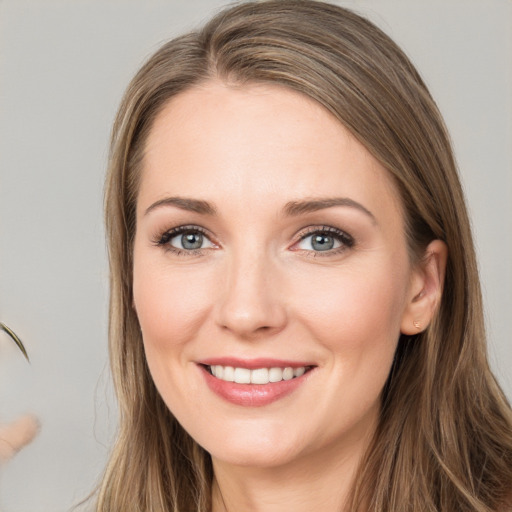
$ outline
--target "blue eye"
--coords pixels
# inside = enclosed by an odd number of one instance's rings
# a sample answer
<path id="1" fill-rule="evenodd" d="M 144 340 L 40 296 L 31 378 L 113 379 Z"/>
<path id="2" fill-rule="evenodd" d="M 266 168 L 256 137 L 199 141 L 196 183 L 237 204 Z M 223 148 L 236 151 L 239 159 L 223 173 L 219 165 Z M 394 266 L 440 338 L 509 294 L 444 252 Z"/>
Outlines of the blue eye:
<path id="1" fill-rule="evenodd" d="M 204 241 L 209 242 L 202 233 L 196 232 L 188 232 L 173 237 L 169 242 L 169 244 L 180 249 L 191 250 L 195 250 L 203 248 Z"/>
<path id="2" fill-rule="evenodd" d="M 199 229 L 185 226 L 183 227 L 177 228 L 163 234 L 157 242 L 157 245 L 164 246 L 170 250 L 181 251 L 195 251 L 214 247 L 214 245 L 204 233 Z"/>
<path id="3" fill-rule="evenodd" d="M 348 248 L 354 246 L 354 241 L 351 236 L 341 231 L 334 228 L 326 228 L 314 231 L 302 236 L 301 240 L 296 244 L 297 249 L 316 252 L 322 252 L 335 251 L 338 249 Z"/>
<path id="4" fill-rule="evenodd" d="M 332 250 L 341 246 L 341 243 L 332 236 L 326 234 L 319 233 L 315 234 L 309 235 L 302 239 L 297 247 L 303 250 L 324 251 Z"/>

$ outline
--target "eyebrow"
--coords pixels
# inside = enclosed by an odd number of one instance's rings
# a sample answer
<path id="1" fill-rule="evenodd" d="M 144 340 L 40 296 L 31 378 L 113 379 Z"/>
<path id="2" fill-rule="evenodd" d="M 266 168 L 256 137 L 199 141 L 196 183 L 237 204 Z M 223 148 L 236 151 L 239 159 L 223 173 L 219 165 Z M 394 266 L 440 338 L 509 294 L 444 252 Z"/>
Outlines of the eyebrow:
<path id="1" fill-rule="evenodd" d="M 294 201 L 288 202 L 285 206 L 284 211 L 286 215 L 292 216 L 296 216 L 338 206 L 355 208 L 371 218 L 373 223 L 377 224 L 375 216 L 365 207 L 361 204 L 349 198 L 340 197 L 342 198 L 334 197 L 336 198 L 321 198 L 308 200 Z"/>
<path id="2" fill-rule="evenodd" d="M 168 197 L 157 201 L 149 206 L 146 210 L 144 216 L 156 209 L 165 206 L 173 206 L 186 211 L 189 211 L 205 215 L 216 215 L 216 210 L 213 205 L 212 205 L 206 201 L 180 197 Z"/>
<path id="3" fill-rule="evenodd" d="M 284 213 L 289 216 L 296 216 L 338 206 L 355 208 L 369 217 L 373 223 L 377 223 L 375 216 L 365 207 L 361 204 L 349 198 L 318 198 L 318 199 L 295 201 L 288 202 L 284 208 Z M 181 197 L 168 197 L 159 200 L 149 206 L 145 211 L 145 215 L 158 208 L 166 206 L 172 206 L 184 210 L 206 215 L 216 215 L 217 211 L 215 207 L 207 201 Z"/>

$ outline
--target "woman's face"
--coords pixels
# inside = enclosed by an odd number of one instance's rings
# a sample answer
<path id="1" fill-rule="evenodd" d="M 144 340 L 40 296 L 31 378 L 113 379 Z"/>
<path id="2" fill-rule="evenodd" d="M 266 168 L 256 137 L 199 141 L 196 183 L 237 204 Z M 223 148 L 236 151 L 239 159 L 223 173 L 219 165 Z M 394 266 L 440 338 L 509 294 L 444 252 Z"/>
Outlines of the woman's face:
<path id="1" fill-rule="evenodd" d="M 134 249 L 134 303 L 141 326 L 149 368 L 161 396 L 183 427 L 218 461 L 230 464 L 273 466 L 361 451 L 374 429 L 379 413 L 379 400 L 414 292 L 415 272 L 409 262 L 399 197 L 389 174 L 351 134 L 323 108 L 303 95 L 275 86 L 229 87 L 215 81 L 172 98 L 157 118 L 147 142 L 137 206 L 137 226 Z"/>

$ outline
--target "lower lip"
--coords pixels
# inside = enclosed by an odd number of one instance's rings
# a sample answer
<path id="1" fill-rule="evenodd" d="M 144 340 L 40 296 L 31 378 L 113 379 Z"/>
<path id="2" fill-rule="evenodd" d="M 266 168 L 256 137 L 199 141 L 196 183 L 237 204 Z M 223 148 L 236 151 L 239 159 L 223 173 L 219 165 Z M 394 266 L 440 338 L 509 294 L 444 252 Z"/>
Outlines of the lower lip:
<path id="1" fill-rule="evenodd" d="M 248 407 L 261 407 L 272 403 L 291 394 L 294 391 L 305 381 L 310 372 L 306 372 L 304 375 L 288 380 L 265 384 L 240 384 L 233 382 L 228 382 L 214 377 L 204 366 L 200 366 L 207 384 L 212 391 L 225 400 L 233 404 Z"/>

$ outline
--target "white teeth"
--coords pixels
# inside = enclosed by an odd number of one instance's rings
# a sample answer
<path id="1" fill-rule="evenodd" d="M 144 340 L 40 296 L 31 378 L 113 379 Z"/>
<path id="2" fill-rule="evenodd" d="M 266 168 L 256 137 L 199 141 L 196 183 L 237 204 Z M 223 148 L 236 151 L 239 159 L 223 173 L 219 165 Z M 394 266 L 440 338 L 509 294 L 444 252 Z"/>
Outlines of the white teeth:
<path id="1" fill-rule="evenodd" d="M 229 382 L 234 382 L 234 368 L 229 366 L 225 366 L 227 367 L 224 367 L 224 370 L 222 379 Z"/>
<path id="2" fill-rule="evenodd" d="M 251 371 L 251 383 L 256 384 L 265 384 L 269 382 L 269 370 L 266 368 L 262 368 L 260 369 L 256 369 Z"/>
<path id="3" fill-rule="evenodd" d="M 222 379 L 223 377 L 224 369 L 225 368 L 219 365 L 217 365 L 212 367 L 212 372 L 217 378 Z"/>
<path id="4" fill-rule="evenodd" d="M 286 367 L 283 371 L 283 379 L 286 380 L 291 380 L 293 377 L 293 368 L 289 367 Z"/>
<path id="5" fill-rule="evenodd" d="M 302 376 L 305 372 L 305 367 L 298 367 L 300 368 L 295 368 L 293 372 L 294 376 L 294 377 L 298 377 Z"/>
<path id="6" fill-rule="evenodd" d="M 260 368 L 251 370 L 246 368 L 236 368 L 229 366 L 213 365 L 209 367 L 212 375 L 221 380 L 243 384 L 265 384 L 289 380 L 302 376 L 306 371 L 306 367 L 301 367 L 295 368 L 289 367 L 281 368 L 277 367 L 265 368 Z"/>
<path id="7" fill-rule="evenodd" d="M 283 370 L 280 368 L 274 367 L 276 368 L 270 368 L 269 373 L 269 382 L 278 382 L 282 380 L 283 380 Z"/>
<path id="8" fill-rule="evenodd" d="M 249 384 L 251 381 L 251 370 L 244 368 L 235 368 L 234 373 L 234 381 L 235 383 L 244 384 Z"/>

